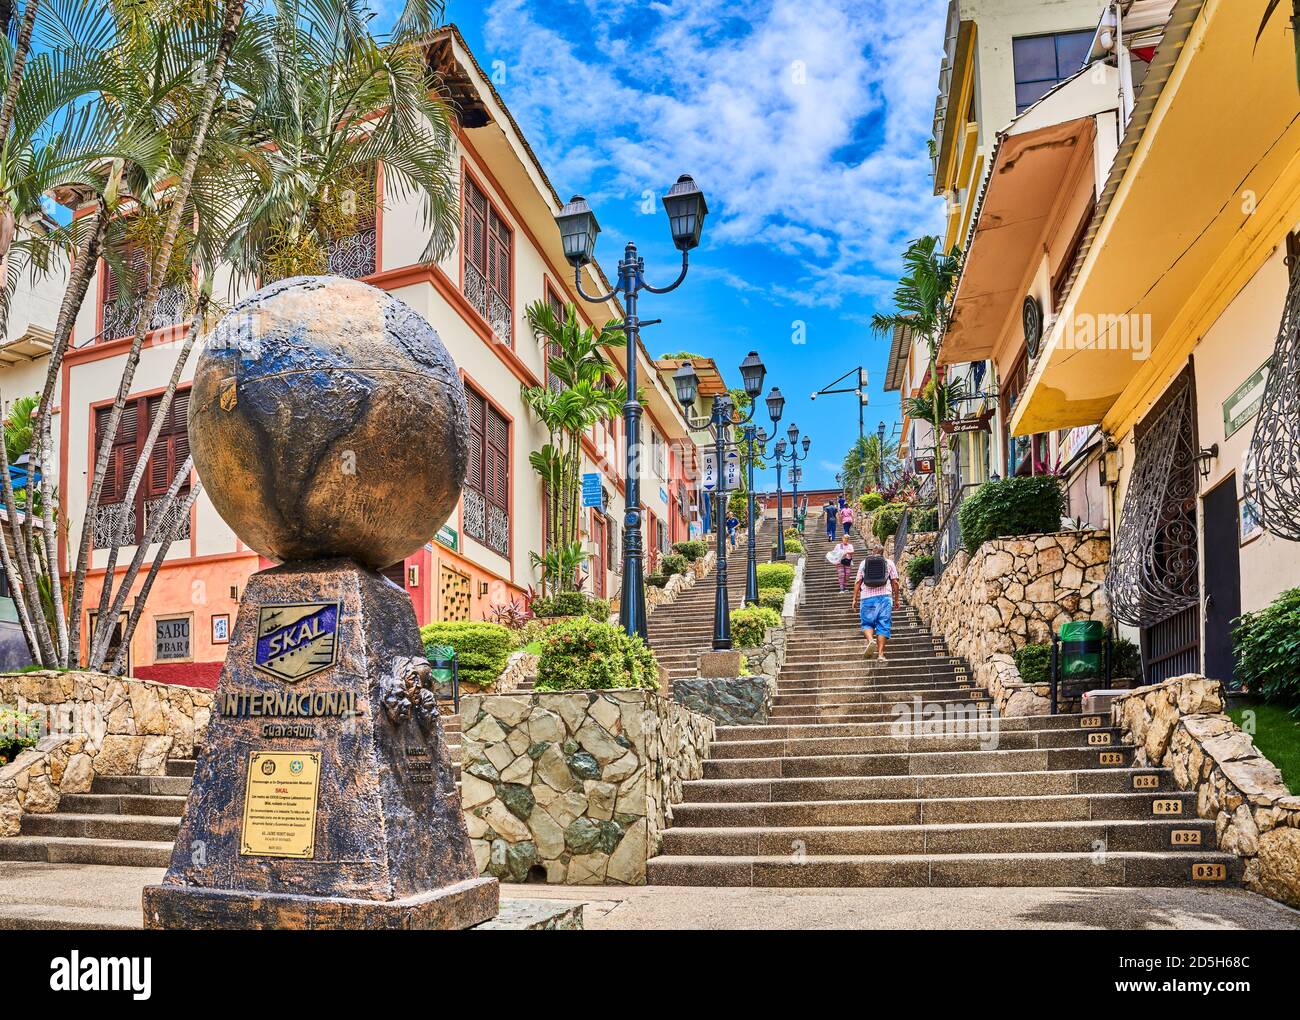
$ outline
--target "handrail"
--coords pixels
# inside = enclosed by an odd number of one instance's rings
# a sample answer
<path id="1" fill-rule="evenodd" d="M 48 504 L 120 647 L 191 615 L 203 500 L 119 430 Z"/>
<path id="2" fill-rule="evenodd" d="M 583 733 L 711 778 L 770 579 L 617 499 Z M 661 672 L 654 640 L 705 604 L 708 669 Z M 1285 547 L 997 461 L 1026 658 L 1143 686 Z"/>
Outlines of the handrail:
<path id="1" fill-rule="evenodd" d="M 934 577 L 940 577 L 954 558 L 961 544 L 961 539 L 958 515 L 958 511 L 969 490 L 978 488 L 981 483 L 968 483 L 958 489 L 937 528 L 934 552 L 935 569 Z"/>

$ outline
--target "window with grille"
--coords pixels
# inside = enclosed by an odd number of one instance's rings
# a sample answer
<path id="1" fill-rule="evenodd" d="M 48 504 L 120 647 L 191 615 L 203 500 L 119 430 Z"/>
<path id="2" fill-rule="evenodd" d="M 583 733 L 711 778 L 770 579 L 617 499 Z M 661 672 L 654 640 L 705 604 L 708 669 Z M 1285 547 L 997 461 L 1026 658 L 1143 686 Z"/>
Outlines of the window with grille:
<path id="1" fill-rule="evenodd" d="M 142 541 L 153 515 L 163 511 L 166 495 L 174 478 L 190 455 L 187 425 L 190 392 L 188 388 L 176 392 L 156 440 L 144 475 L 130 504 L 126 500 L 127 490 L 139 459 L 139 450 L 161 409 L 162 395 L 132 399 L 125 405 L 113 443 L 98 505 L 95 509 L 94 542 L 96 548 L 107 548 L 114 544 L 137 544 Z M 157 534 L 183 540 L 190 537 L 190 517 L 181 511 L 190 489 L 190 479 L 186 477 Z M 92 457 L 97 457 L 101 437 L 107 428 L 112 409 L 111 405 L 96 409 Z"/>
<path id="2" fill-rule="evenodd" d="M 470 448 L 469 464 L 463 493 L 465 534 L 503 555 L 509 555 L 509 423 L 477 392 L 467 388 L 466 393 L 469 416 Z"/>
<path id="3" fill-rule="evenodd" d="M 105 265 L 101 332 L 98 338 L 102 343 L 133 336 L 139 311 L 139 305 L 147 289 L 151 268 L 145 250 L 131 246 L 122 256 L 123 269 L 120 273 L 109 269 Z M 187 288 L 178 284 L 165 284 L 160 291 L 157 304 L 149 326 L 150 330 L 158 329 L 184 321 L 189 314 L 189 293 Z"/>
<path id="4" fill-rule="evenodd" d="M 359 168 L 344 178 L 335 192 L 338 203 L 345 214 L 341 221 L 351 228 L 345 233 L 337 233 L 326 240 L 327 270 L 328 274 L 357 279 L 374 274 L 377 268 L 377 176 L 376 167 L 372 166 L 364 172 Z"/>
<path id="5" fill-rule="evenodd" d="M 559 345 L 552 342 L 548 342 L 545 353 L 546 362 L 545 373 L 547 386 L 554 392 L 558 392 L 563 389 L 563 385 L 553 372 L 551 366 L 551 359 L 559 356 L 561 352 Z M 567 315 L 567 311 L 562 300 L 548 285 L 546 291 L 547 304 L 559 323 L 565 321 Z"/>
<path id="6" fill-rule="evenodd" d="M 508 345 L 513 343 L 511 299 L 511 263 L 512 235 L 510 229 L 483 192 L 467 175 L 464 180 L 462 245 L 464 249 L 464 293 L 469 302 L 489 324 L 497 340 Z"/>

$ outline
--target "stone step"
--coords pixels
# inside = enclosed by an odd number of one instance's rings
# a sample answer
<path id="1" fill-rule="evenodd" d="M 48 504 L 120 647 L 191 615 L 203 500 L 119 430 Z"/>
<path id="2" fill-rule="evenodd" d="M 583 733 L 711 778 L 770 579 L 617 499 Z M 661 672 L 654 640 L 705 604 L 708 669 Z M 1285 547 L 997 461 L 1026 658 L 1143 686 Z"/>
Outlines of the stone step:
<path id="1" fill-rule="evenodd" d="M 95 776 L 92 786 L 92 793 L 105 794 L 143 794 L 154 795 L 187 796 L 192 782 L 191 777 L 167 776 L 102 776 Z"/>
<path id="2" fill-rule="evenodd" d="M 647 884 L 672 885 L 764 887 L 977 886 L 1002 887 L 1171 887 L 1191 885 L 1234 885 L 1240 880 L 1240 859 L 1225 853 L 1105 852 L 1027 854 L 959 854 L 795 856 L 656 856 L 647 863 Z M 1221 873 L 1226 877 L 1206 881 L 1195 875 Z"/>
<path id="3" fill-rule="evenodd" d="M 77 813 L 61 810 L 51 814 L 27 814 L 22 821 L 22 834 L 32 836 L 65 837 L 126 841 L 175 840 L 181 821 L 181 816 L 131 815 L 109 815 L 94 813 Z"/>
<path id="4" fill-rule="evenodd" d="M 704 778 L 771 778 L 906 775 L 945 773 L 952 774 L 1054 770 L 1106 767 L 1095 750 L 1080 748 L 1050 748 L 1015 750 L 963 750 L 943 752 L 875 753 L 809 756 L 805 757 L 710 759 L 704 763 Z M 1114 756 L 1114 768 L 1130 765 L 1133 748 L 1120 747 L 1103 753 Z"/>
<path id="5" fill-rule="evenodd" d="M 675 806 L 674 811 L 695 804 L 718 803 L 773 803 L 881 799 L 973 799 L 990 797 L 1113 794 L 1137 792 L 1136 783 L 1156 781 L 1155 793 L 1176 791 L 1169 770 L 1142 768 L 1117 768 L 968 774 L 932 775 L 723 778 L 694 780 L 684 783 L 685 803 Z"/>
<path id="6" fill-rule="evenodd" d="M 1194 793 L 1146 792 L 1140 793 L 1071 794 L 1027 796 L 764 802 L 729 802 L 678 804 L 674 809 L 674 827 L 753 827 L 854 826 L 1012 822 L 1091 821 L 1170 819 L 1167 813 L 1172 801 L 1181 804 L 1181 819 L 1196 820 Z"/>
<path id="7" fill-rule="evenodd" d="M 166 764 L 166 773 L 169 776 L 186 777 L 192 777 L 194 773 L 195 763 L 195 759 L 169 759 Z"/>
<path id="8" fill-rule="evenodd" d="M 31 836 L 21 835 L 0 840 L 0 860 L 77 864 L 95 864 L 149 867 L 166 867 L 170 862 L 173 844 L 172 840 L 152 841 L 49 836 Z"/>
<path id="9" fill-rule="evenodd" d="M 705 828 L 673 826 L 663 834 L 662 855 L 709 856 L 767 856 L 795 853 L 815 855 L 878 855 L 1010 853 L 1143 852 L 1201 853 L 1213 848 L 1214 822 L 1195 819 L 1170 821 L 1147 818 L 1142 820 L 977 822 L 973 823 L 850 826 Z M 1187 846 L 1177 840 L 1196 837 L 1200 842 Z"/>
<path id="10" fill-rule="evenodd" d="M 1119 742 L 1119 730 L 1095 730 L 1084 732 L 1076 728 L 1070 729 L 1016 730 L 984 729 L 977 723 L 948 734 L 836 736 L 805 738 L 782 738 L 769 740 L 715 741 L 710 748 L 710 760 L 761 757 L 810 757 L 867 753 L 904 753 L 993 749 L 1010 750 L 1110 746 Z M 1110 743 L 1102 744 L 1099 737 L 1105 737 Z"/>
<path id="11" fill-rule="evenodd" d="M 885 735 L 901 731 L 922 734 L 932 731 L 943 733 L 944 723 L 929 723 L 923 720 L 919 725 L 902 730 L 898 721 L 892 720 L 875 723 L 767 724 L 716 726 L 715 739 L 725 741 L 735 741 Z M 1004 731 L 1035 729 L 1080 729 L 1087 732 L 1101 727 L 1095 726 L 1084 727 L 1081 723 L 1101 718 L 1097 716 L 1069 715 L 997 718 L 990 710 L 973 721 L 995 725 Z"/>
<path id="12" fill-rule="evenodd" d="M 59 810 L 73 813 L 101 815 L 141 815 L 175 817 L 183 815 L 187 796 L 171 795 L 139 795 L 91 793 L 87 794 L 65 794 L 60 798 Z"/>
<path id="13" fill-rule="evenodd" d="M 958 704 L 987 700 L 987 693 L 979 688 L 972 687 L 964 691 L 960 688 L 927 686 L 900 692 L 872 692 L 859 689 L 832 690 L 806 694 L 790 694 L 778 693 L 773 702 L 776 707 L 824 706 L 831 705 L 912 705 L 918 696 L 923 703 Z"/>

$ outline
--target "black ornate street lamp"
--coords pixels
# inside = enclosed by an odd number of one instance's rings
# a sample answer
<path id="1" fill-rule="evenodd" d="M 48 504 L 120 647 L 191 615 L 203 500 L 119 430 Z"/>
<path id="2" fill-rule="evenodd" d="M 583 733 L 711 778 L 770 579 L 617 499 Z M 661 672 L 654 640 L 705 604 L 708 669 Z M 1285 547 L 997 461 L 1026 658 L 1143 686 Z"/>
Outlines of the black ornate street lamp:
<path id="1" fill-rule="evenodd" d="M 783 504 L 781 488 L 781 474 L 783 463 L 788 461 L 791 467 L 791 477 L 793 488 L 793 511 L 797 518 L 797 465 L 808 458 L 811 438 L 803 436 L 802 447 L 803 452 L 800 456 L 799 428 L 792 422 L 787 431 L 789 442 L 788 455 L 786 440 L 778 440 L 774 450 L 774 456 L 777 462 L 777 546 L 773 558 L 774 562 L 786 560 L 785 540 L 783 521 Z"/>
<path id="2" fill-rule="evenodd" d="M 743 438 L 747 461 L 747 481 L 748 495 L 747 504 L 748 522 L 746 587 L 745 602 L 749 605 L 757 605 L 759 599 L 756 567 L 757 563 L 755 524 L 755 463 L 757 459 L 771 456 L 766 444 L 773 438 L 783 412 L 785 399 L 778 388 L 773 387 L 766 399 L 767 410 L 772 424 L 771 435 L 751 422 L 744 427 Z"/>
<path id="3" fill-rule="evenodd" d="M 644 279 L 644 259 L 638 255 L 635 243 L 628 240 L 613 289 L 602 297 L 585 294 L 581 279 L 581 268 L 592 260 L 599 227 L 586 199 L 575 195 L 555 218 L 561 235 L 565 258 L 574 268 L 575 285 L 579 295 L 589 302 L 602 303 L 620 295 L 626 312 L 621 326 L 627 338 L 627 398 L 623 406 L 626 442 L 626 481 L 623 544 L 623 592 L 620 601 L 620 624 L 627 634 L 647 638 L 647 627 L 639 468 L 639 425 L 642 409 L 637 396 L 637 358 L 641 322 L 637 314 L 638 293 L 643 290 L 662 295 L 676 289 L 687 275 L 689 251 L 698 245 L 707 208 L 704 196 L 691 177 L 683 174 L 662 199 L 675 246 L 683 253 L 680 274 L 668 287 L 655 288 Z"/>
<path id="4" fill-rule="evenodd" d="M 689 361 L 684 363 L 673 376 L 676 394 L 689 427 L 697 431 L 707 429 L 713 434 L 716 478 L 714 490 L 715 506 L 714 519 L 718 522 L 716 550 L 714 629 L 712 646 L 716 651 L 732 648 L 728 591 L 725 515 L 729 496 L 724 459 L 728 451 L 736 448 L 734 428 L 745 425 L 745 442 L 752 456 L 753 446 L 748 446 L 757 397 L 761 394 L 766 369 L 756 352 L 750 352 L 741 364 L 740 370 L 745 391 L 750 400 L 749 410 L 744 417 L 738 417 L 732 397 L 727 392 L 713 397 L 710 414 L 706 417 L 695 417 L 692 412 L 698 395 L 698 377 Z M 748 516 L 749 520 L 747 598 L 749 593 L 749 577 L 753 577 L 754 601 L 758 601 L 754 560 L 752 462 L 751 458 Z M 768 397 L 769 413 L 774 404 Z M 779 390 L 772 393 L 780 400 Z"/>
<path id="5" fill-rule="evenodd" d="M 884 445 L 886 430 L 886 426 L 883 421 L 878 424 L 877 434 L 878 444 L 877 450 L 878 470 L 878 479 L 877 492 L 883 492 L 884 486 Z"/>

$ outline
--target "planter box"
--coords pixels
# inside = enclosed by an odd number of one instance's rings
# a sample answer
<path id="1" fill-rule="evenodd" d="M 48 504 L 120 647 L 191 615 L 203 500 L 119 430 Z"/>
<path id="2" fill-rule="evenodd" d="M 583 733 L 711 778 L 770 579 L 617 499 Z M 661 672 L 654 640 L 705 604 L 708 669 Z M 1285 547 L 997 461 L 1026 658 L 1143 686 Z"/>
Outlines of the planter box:
<path id="1" fill-rule="evenodd" d="M 678 706 L 650 690 L 610 690 L 474 696 L 462 699 L 462 802 L 479 872 L 517 883 L 531 878 L 572 885 L 645 884 L 645 861 L 657 852 L 662 831 L 672 818 L 672 805 L 682 800 L 682 782 L 700 778 L 713 734 L 713 721 Z"/>

